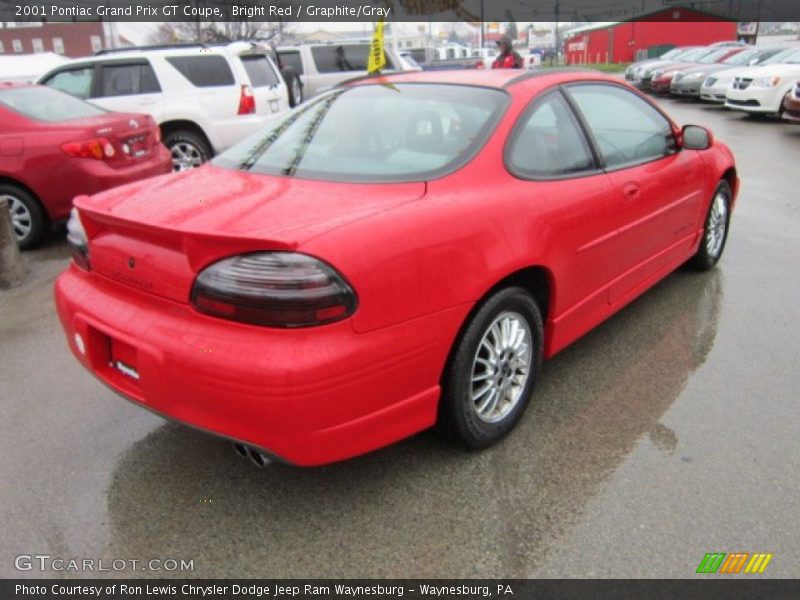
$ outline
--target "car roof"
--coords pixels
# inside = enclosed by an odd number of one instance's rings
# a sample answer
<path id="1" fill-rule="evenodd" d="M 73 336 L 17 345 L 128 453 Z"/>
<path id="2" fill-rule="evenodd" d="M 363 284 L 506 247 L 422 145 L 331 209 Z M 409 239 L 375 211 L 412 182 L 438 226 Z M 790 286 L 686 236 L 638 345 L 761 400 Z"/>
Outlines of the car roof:
<path id="1" fill-rule="evenodd" d="M 559 68 L 555 69 L 537 69 L 531 70 L 509 69 L 473 69 L 434 71 L 411 71 L 374 77 L 362 77 L 346 82 L 350 85 L 362 85 L 392 83 L 432 83 L 488 87 L 499 89 L 507 89 L 517 84 L 534 79 L 541 79 L 542 85 L 549 85 L 577 80 L 598 79 L 613 81 L 619 80 L 596 70 L 580 68 Z"/>

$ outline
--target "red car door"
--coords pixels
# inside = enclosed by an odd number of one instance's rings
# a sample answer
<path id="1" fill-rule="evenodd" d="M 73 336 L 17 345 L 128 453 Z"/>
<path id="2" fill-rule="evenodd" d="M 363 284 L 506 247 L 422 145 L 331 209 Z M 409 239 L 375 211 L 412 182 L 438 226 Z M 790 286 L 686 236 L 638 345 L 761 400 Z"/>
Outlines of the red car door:
<path id="1" fill-rule="evenodd" d="M 587 126 L 619 202 L 613 204 L 618 227 L 615 243 L 616 253 L 614 260 L 621 272 L 608 289 L 608 304 L 624 302 L 688 258 L 702 204 L 703 170 L 701 160 L 694 151 L 677 151 L 671 122 L 649 102 L 621 86 L 607 83 L 568 85 L 568 93 Z"/>
<path id="2" fill-rule="evenodd" d="M 609 176 L 598 167 L 595 157 L 576 117 L 561 91 L 555 90 L 536 99 L 520 118 L 509 141 L 506 156 L 507 168 L 517 179 L 514 190 L 517 210 L 509 218 L 514 220 L 506 229 L 520 237 L 514 241 L 531 260 L 542 260 L 551 268 L 558 286 L 548 313 L 550 330 L 545 354 L 550 356 L 608 316 L 610 309 L 607 300 L 609 285 L 623 273 L 618 257 L 621 248 L 616 239 L 620 215 L 624 205 Z"/>

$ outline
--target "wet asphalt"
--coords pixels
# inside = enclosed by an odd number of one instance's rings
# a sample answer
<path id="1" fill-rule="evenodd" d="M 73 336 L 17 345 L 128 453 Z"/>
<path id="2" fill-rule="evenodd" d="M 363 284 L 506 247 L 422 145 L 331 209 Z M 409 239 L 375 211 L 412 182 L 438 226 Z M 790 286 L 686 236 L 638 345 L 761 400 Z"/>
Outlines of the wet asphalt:
<path id="1" fill-rule="evenodd" d="M 534 400 L 517 430 L 496 447 L 481 453 L 464 452 L 424 433 L 383 450 L 343 463 L 313 470 L 274 466 L 259 470 L 234 454 L 226 443 L 159 418 L 119 398 L 82 369 L 69 353 L 52 302 L 52 281 L 68 262 L 68 249 L 59 239 L 25 256 L 30 271 L 24 286 L 0 293 L 0 577 L 121 576 L 272 577 L 691 577 L 706 552 L 767 552 L 775 555 L 762 577 L 798 577 L 800 550 L 800 268 L 800 127 L 668 99 L 662 104 L 679 122 L 706 125 L 735 150 L 743 186 L 725 255 L 716 270 L 703 274 L 680 269 L 619 314 L 545 364 Z M 19 554 L 43 554 L 66 559 L 193 559 L 195 571 L 183 573 L 132 571 L 108 572 L 18 571 L 13 563 Z"/>

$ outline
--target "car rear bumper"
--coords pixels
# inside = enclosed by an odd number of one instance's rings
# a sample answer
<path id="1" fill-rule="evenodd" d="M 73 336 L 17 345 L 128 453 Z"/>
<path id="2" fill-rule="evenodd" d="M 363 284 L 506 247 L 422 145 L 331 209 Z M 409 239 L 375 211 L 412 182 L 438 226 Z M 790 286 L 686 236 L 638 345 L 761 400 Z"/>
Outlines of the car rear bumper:
<path id="1" fill-rule="evenodd" d="M 453 339 L 469 309 L 468 305 L 366 334 L 355 333 L 349 320 L 317 328 L 282 330 L 243 325 L 203 315 L 188 306 L 132 289 L 72 266 L 56 280 L 55 295 L 57 310 L 73 354 L 93 374 L 116 391 L 153 412 L 221 436 L 253 446 L 294 465 L 313 466 L 341 460 L 387 445 L 435 424 L 441 374 Z"/>
<path id="2" fill-rule="evenodd" d="M 59 181 L 53 190 L 50 194 L 41 193 L 43 203 L 53 221 L 68 219 L 74 197 L 80 195 L 92 195 L 121 185 L 172 172 L 171 156 L 167 148 L 160 143 L 154 155 L 135 164 L 118 168 L 111 167 L 105 161 L 82 158 L 71 159 L 71 166 L 68 177 Z"/>

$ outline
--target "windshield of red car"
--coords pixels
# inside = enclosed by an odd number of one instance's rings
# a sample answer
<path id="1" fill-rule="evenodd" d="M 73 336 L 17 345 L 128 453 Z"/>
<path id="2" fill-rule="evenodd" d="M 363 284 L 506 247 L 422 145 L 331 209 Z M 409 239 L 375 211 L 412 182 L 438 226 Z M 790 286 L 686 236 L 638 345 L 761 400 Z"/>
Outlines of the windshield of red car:
<path id="1" fill-rule="evenodd" d="M 265 174 L 350 182 L 377 182 L 420 181 L 443 175 L 466 163 L 488 137 L 506 105 L 508 96 L 501 90 L 461 85 L 403 83 L 366 85 L 337 89 L 293 110 L 214 159 L 214 165 Z"/>
<path id="2" fill-rule="evenodd" d="M 91 117 L 106 114 L 107 111 L 70 95 L 45 86 L 27 86 L 0 89 L 0 104 L 4 105 L 14 111 L 32 119 L 49 122 L 56 122 Z"/>

